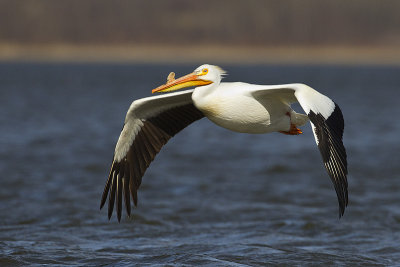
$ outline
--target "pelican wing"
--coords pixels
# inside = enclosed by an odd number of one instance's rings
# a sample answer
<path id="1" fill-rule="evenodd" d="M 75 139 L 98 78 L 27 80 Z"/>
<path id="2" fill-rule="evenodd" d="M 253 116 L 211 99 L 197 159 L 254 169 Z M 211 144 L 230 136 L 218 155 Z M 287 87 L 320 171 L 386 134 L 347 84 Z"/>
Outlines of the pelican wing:
<path id="1" fill-rule="evenodd" d="M 137 204 L 137 191 L 141 183 L 143 175 L 148 167 L 162 147 L 167 143 L 169 139 L 193 122 L 205 116 L 193 105 L 191 97 L 193 90 L 188 90 L 179 92 L 144 98 L 134 101 L 131 105 L 127 113 L 124 125 L 116 146 L 109 176 L 105 186 L 101 201 L 100 208 L 104 206 L 108 195 L 109 199 L 108 206 L 108 216 L 110 220 L 114 207 L 114 202 L 116 205 L 118 221 L 121 217 L 122 207 L 122 198 L 124 198 L 127 213 L 130 215 L 131 208 L 130 203 L 130 194 L 136 207 Z"/>
<path id="2" fill-rule="evenodd" d="M 347 157 L 345 148 L 342 141 L 344 126 L 344 122 L 342 113 L 338 105 L 329 98 L 306 85 L 302 84 L 287 84 L 289 85 L 266 86 L 256 86 L 250 90 L 254 97 L 273 97 L 279 99 L 285 103 L 289 103 L 298 102 L 306 113 L 310 120 L 316 142 L 322 156 L 324 165 L 334 185 L 339 204 L 339 216 L 343 215 L 348 202 L 347 163 Z"/>

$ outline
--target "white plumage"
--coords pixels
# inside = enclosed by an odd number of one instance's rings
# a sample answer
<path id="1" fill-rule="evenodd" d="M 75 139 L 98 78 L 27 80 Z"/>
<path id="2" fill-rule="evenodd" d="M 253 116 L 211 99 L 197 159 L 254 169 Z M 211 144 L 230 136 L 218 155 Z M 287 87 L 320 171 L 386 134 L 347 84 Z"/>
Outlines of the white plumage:
<path id="1" fill-rule="evenodd" d="M 139 99 L 132 103 L 126 115 L 124 127 L 118 140 L 116 147 L 109 177 L 106 184 L 100 207 L 104 206 L 107 196 L 109 196 L 108 215 L 110 219 L 116 201 L 118 221 L 121 217 L 123 195 L 128 215 L 130 212 L 130 193 L 136 206 L 137 202 L 137 192 L 146 169 L 164 144 L 173 136 L 191 123 L 205 116 L 217 125 L 236 132 L 259 134 L 273 132 L 280 132 L 291 135 L 295 135 L 303 133 L 296 127 L 304 125 L 310 119 L 315 139 L 322 156 L 324 164 L 335 187 L 339 203 L 339 216 L 343 215 L 348 202 L 347 181 L 347 165 L 346 152 L 342 142 L 342 138 L 344 126 L 343 117 L 339 107 L 329 98 L 304 84 L 264 85 L 257 85 L 239 82 L 227 83 L 220 83 L 225 72 L 216 66 L 206 64 L 199 67 L 193 72 L 176 80 L 171 76 L 166 84 L 154 89 L 153 92 L 168 92 L 197 85 L 195 89 L 171 93 Z M 307 115 L 297 113 L 289 106 L 294 102 L 298 102 Z"/>

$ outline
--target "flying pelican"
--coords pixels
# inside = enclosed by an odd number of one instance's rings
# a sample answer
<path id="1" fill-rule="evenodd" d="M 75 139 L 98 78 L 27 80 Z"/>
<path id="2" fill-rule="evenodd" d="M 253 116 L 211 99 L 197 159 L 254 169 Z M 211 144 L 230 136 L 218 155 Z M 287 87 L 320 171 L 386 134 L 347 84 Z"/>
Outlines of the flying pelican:
<path id="1" fill-rule="evenodd" d="M 116 202 L 117 217 L 120 222 L 122 209 L 122 198 L 124 198 L 127 213 L 129 216 L 131 211 L 130 194 L 136 207 L 137 203 L 137 191 L 141 183 L 143 175 L 156 155 L 169 139 L 193 122 L 205 117 L 219 126 L 236 132 L 257 134 L 275 132 L 279 132 L 290 135 L 297 135 L 303 132 L 296 127 L 301 126 L 310 121 L 314 136 L 322 157 L 323 163 L 334 185 L 339 203 L 339 218 L 343 215 L 348 202 L 347 165 L 346 153 L 342 140 L 344 125 L 342 113 L 338 105 L 329 98 L 304 84 L 258 85 L 239 82 L 220 82 L 226 72 L 217 66 L 205 64 L 197 68 L 194 72 L 175 80 L 174 73 L 169 74 L 167 83 L 153 90 L 152 93 L 158 93 L 169 92 L 184 88 L 196 87 L 193 89 L 138 99 L 131 104 L 126 115 L 124 126 L 117 142 L 110 171 L 101 200 L 100 209 L 104 206 L 108 195 L 108 216 L 110 220 Z M 289 106 L 295 102 L 299 103 L 306 115 L 297 113 Z"/>

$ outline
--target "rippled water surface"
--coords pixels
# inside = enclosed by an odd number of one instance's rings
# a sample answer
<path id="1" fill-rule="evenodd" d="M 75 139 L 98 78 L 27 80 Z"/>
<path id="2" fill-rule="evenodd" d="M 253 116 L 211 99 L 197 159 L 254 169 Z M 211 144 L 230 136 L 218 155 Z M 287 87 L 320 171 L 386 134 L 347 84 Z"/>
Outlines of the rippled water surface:
<path id="1" fill-rule="evenodd" d="M 309 126 L 303 127 L 304 135 L 288 136 L 277 133 L 262 135 L 237 134 L 221 129 L 204 119 L 188 127 L 167 144 L 147 171 L 139 192 L 139 205 L 129 219 L 124 213 L 120 224 L 114 216 L 108 222 L 106 210 L 99 210 L 100 199 L 115 145 L 128 107 L 134 99 L 150 95 L 150 90 L 163 83 L 169 71 L 175 71 L 178 76 L 192 71 L 196 66 L 141 65 L 41 64 L 1 63 L 0 68 L 0 215 L 0 265 L 50 264 L 55 265 L 159 265 L 252 266 L 275 265 L 342 265 L 376 266 L 400 264 L 400 128 L 399 119 L 400 67 L 286 66 L 223 66 L 229 72 L 228 81 L 238 80 L 263 84 L 303 82 L 330 96 L 341 106 L 346 122 L 344 141 L 348 153 L 349 169 L 349 205 L 343 218 L 338 219 L 338 206 L 333 186 L 324 169 Z"/>

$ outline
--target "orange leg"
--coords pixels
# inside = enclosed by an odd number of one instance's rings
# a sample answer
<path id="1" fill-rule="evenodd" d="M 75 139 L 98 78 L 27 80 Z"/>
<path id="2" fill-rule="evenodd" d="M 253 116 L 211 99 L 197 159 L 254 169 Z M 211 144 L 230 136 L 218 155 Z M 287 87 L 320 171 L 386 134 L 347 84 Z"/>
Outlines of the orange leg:
<path id="1" fill-rule="evenodd" d="M 291 123 L 290 126 L 290 127 L 289 131 L 278 131 L 281 133 L 288 135 L 297 135 L 302 134 L 302 131 L 295 126 L 295 125 Z M 290 117 L 290 113 L 288 112 L 285 114 Z"/>

